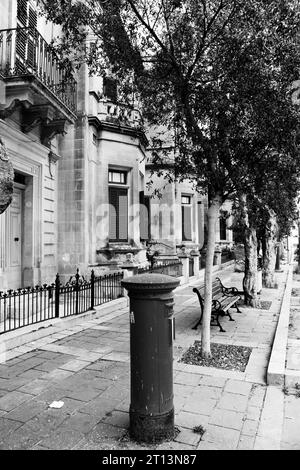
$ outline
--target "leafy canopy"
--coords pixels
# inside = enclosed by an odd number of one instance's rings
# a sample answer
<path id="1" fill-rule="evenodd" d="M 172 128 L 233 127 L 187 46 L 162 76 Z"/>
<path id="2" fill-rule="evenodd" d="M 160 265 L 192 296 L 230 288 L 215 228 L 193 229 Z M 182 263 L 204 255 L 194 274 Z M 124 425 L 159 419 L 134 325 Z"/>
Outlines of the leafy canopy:
<path id="1" fill-rule="evenodd" d="M 237 192 L 250 191 L 261 181 L 264 188 L 268 179 L 274 180 L 274 168 L 277 182 L 281 162 L 288 162 L 289 173 L 299 174 L 299 143 L 297 139 L 299 108 L 292 103 L 293 83 L 299 78 L 300 60 L 299 34 L 300 28 L 300 6 L 297 0 L 165 0 L 42 0 L 41 7 L 51 21 L 63 26 L 64 38 L 59 47 L 60 51 L 69 56 L 73 65 L 86 61 L 92 73 L 104 74 L 108 72 L 118 78 L 121 98 L 125 99 L 137 93 L 145 119 L 158 132 L 152 137 L 153 161 L 157 166 L 168 157 L 172 163 L 172 170 L 177 178 L 188 176 L 211 197 L 219 193 L 224 200 Z M 165 140 L 166 128 L 172 139 L 172 153 Z M 93 41 L 93 48 L 82 47 L 85 42 Z"/>

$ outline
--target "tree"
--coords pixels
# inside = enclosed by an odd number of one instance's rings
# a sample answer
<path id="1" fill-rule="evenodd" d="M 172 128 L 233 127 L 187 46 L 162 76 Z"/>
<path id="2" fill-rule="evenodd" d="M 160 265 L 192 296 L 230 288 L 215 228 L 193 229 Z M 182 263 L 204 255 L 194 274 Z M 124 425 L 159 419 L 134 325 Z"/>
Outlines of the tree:
<path id="1" fill-rule="evenodd" d="M 291 103 L 289 87 L 298 77 L 300 58 L 298 38 L 300 11 L 298 1 L 230 0 L 115 0 L 88 1 L 46 0 L 40 3 L 51 21 L 62 25 L 65 36 L 58 49 L 71 56 L 74 65 L 76 52 L 81 51 L 78 56 L 79 64 L 83 57 L 82 43 L 92 31 L 94 47 L 84 55 L 93 72 L 106 74 L 108 70 L 119 79 L 119 90 L 123 97 L 133 96 L 131 92 L 137 92 L 148 125 L 166 128 L 172 132 L 174 141 L 173 166 L 170 177 L 178 179 L 189 176 L 199 189 L 208 194 L 208 235 L 205 278 L 205 299 L 202 330 L 202 355 L 210 356 L 210 318 L 212 271 L 215 240 L 215 226 L 222 203 L 237 193 L 246 192 L 251 189 L 253 168 L 263 159 L 268 162 L 266 157 L 274 151 L 295 155 L 295 128 L 299 117 Z M 153 158 L 157 168 L 165 158 L 163 137 L 159 134 L 153 141 Z M 289 127 L 281 117 L 282 107 L 287 112 Z M 268 165 L 262 168 L 266 178 Z"/>
<path id="2" fill-rule="evenodd" d="M 297 158 L 290 159 L 279 154 L 273 154 L 271 160 L 268 156 L 268 179 L 263 176 L 262 169 L 266 163 L 253 169 L 251 190 L 248 194 L 242 193 L 233 206 L 235 221 L 232 227 L 242 237 L 245 249 L 245 275 L 243 281 L 243 287 L 245 295 L 245 303 L 255 307 L 259 307 L 259 301 L 257 295 L 256 277 L 257 271 L 257 255 L 261 248 L 263 256 L 263 283 L 265 287 L 275 287 L 275 281 L 274 276 L 276 260 L 276 244 L 289 234 L 294 221 L 297 217 L 296 195 L 300 188 L 297 165 Z"/>

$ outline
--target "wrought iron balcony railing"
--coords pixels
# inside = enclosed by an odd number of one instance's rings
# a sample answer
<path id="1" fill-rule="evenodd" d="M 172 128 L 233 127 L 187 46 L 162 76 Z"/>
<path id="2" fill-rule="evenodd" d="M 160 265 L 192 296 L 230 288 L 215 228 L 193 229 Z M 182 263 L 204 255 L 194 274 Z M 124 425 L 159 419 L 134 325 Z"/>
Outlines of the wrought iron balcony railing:
<path id="1" fill-rule="evenodd" d="M 0 30 L 0 73 L 5 77 L 19 77 L 31 75 L 35 77 L 39 80 L 74 113 L 76 110 L 76 88 L 77 84 L 74 78 L 69 75 L 58 57 L 52 50 L 49 45 L 35 28 L 15 28 L 13 29 Z"/>

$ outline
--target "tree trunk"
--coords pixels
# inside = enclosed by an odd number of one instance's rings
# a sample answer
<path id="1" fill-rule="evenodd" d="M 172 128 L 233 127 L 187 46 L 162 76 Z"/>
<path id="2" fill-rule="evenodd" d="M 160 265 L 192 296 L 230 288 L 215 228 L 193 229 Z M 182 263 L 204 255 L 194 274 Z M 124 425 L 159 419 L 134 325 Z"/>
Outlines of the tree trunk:
<path id="1" fill-rule="evenodd" d="M 263 261 L 263 286 L 269 288 L 274 288 L 276 284 L 275 283 L 274 272 L 275 274 L 276 256 L 276 243 L 278 231 L 278 227 L 274 210 L 269 210 L 269 220 L 267 224 L 266 230 L 265 245 L 265 249 Z"/>
<path id="2" fill-rule="evenodd" d="M 201 353 L 203 357 L 211 357 L 210 342 L 210 328 L 211 314 L 212 292 L 212 272 L 215 244 L 216 223 L 219 215 L 219 211 L 222 203 L 222 199 L 220 194 L 216 194 L 210 203 L 208 210 L 208 233 L 206 257 L 205 276 L 204 280 L 205 284 L 204 293 L 204 308 L 202 321 L 201 340 Z"/>
<path id="3" fill-rule="evenodd" d="M 260 302 L 257 296 L 257 240 L 256 229 L 250 225 L 248 209 L 247 205 L 247 201 L 246 194 L 240 197 L 241 213 L 244 225 L 244 239 L 245 261 L 245 270 L 243 282 L 243 287 L 245 299 L 245 304 L 254 307 L 260 307 Z"/>
<path id="4" fill-rule="evenodd" d="M 259 307 L 260 302 L 257 296 L 257 243 L 256 230 L 252 227 L 247 227 L 245 230 L 244 246 L 245 250 L 245 272 L 243 282 L 243 287 L 245 299 L 245 304 L 254 307 Z"/>
<path id="5" fill-rule="evenodd" d="M 13 187 L 14 173 L 12 164 L 9 160 L 7 152 L 4 144 L 0 136 L 0 214 L 4 212 L 11 202 L 12 201 Z"/>

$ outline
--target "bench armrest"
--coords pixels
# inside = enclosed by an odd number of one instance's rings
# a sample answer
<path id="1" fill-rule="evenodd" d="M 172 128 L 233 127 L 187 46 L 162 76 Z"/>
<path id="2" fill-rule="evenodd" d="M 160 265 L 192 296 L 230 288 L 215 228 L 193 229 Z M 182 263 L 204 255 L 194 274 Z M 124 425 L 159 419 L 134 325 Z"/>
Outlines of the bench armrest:
<path id="1" fill-rule="evenodd" d="M 222 309 L 221 304 L 217 299 L 212 299 L 212 309 L 213 311 L 217 311 Z"/>
<path id="2" fill-rule="evenodd" d="M 217 281 L 219 281 L 222 291 L 222 293 L 228 296 L 235 296 L 239 295 L 238 290 L 236 287 L 225 287 L 222 282 L 219 278 L 216 278 Z"/>

